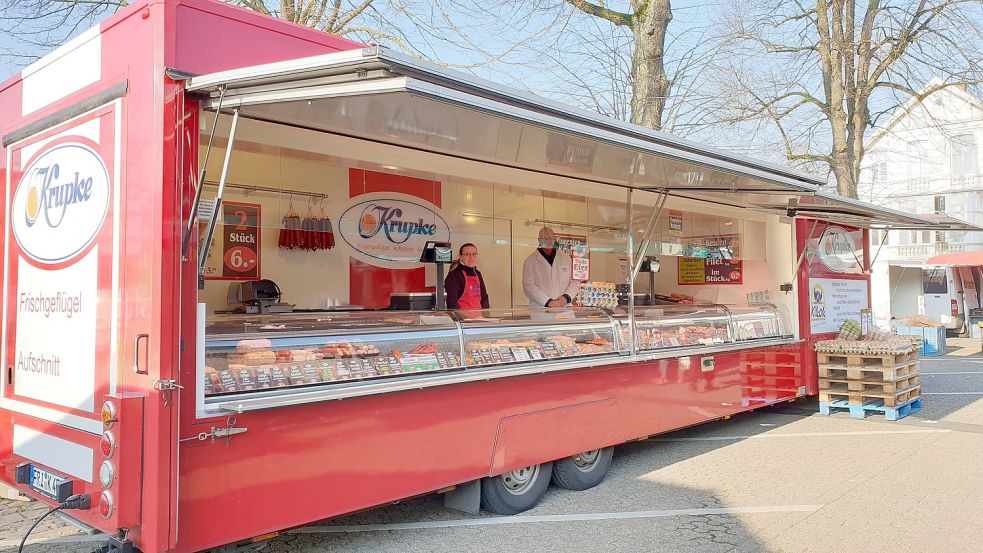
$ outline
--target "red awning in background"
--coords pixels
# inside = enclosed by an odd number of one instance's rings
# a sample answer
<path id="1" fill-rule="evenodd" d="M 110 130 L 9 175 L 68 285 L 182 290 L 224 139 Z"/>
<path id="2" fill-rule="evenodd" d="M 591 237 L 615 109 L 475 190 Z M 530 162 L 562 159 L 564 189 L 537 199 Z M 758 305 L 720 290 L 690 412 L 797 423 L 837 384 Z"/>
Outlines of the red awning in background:
<path id="1" fill-rule="evenodd" d="M 962 252 L 943 254 L 931 257 L 926 260 L 927 265 L 969 266 L 983 266 L 983 251 L 971 251 L 969 252 Z"/>

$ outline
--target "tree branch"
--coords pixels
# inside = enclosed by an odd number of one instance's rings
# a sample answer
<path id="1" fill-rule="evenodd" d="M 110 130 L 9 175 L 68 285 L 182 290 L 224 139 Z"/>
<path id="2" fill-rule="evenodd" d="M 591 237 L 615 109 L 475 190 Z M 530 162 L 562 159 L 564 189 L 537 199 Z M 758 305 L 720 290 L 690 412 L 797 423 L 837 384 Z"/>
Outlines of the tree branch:
<path id="1" fill-rule="evenodd" d="M 604 19 L 616 25 L 631 27 L 633 22 L 633 15 L 612 10 L 599 5 L 594 4 L 585 0 L 566 0 L 566 2 L 586 14 Z"/>

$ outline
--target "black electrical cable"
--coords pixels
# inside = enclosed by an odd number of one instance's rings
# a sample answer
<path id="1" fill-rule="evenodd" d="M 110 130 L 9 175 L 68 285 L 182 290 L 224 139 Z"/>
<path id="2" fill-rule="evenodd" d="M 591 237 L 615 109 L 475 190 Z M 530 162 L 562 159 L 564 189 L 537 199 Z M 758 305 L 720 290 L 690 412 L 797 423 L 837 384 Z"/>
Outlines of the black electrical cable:
<path id="1" fill-rule="evenodd" d="M 61 509 L 62 507 L 58 506 L 51 509 L 43 515 L 32 525 L 24 536 L 22 540 L 18 549 L 18 553 L 23 553 L 23 549 L 28 537 L 35 528 L 49 515 Z"/>

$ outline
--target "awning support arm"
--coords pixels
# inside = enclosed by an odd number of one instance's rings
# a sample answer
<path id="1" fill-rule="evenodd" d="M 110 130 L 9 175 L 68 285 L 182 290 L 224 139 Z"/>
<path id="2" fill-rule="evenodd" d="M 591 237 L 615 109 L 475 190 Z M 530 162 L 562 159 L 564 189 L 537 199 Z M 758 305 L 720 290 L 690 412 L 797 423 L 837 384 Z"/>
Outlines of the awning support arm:
<path id="1" fill-rule="evenodd" d="M 206 262 L 210 248 L 215 227 L 218 217 L 221 212 L 221 206 L 226 184 L 228 173 L 240 112 L 239 108 L 235 108 L 234 112 L 224 161 L 218 189 L 216 196 L 214 209 L 209 219 L 204 241 L 199 256 L 198 275 L 203 277 Z M 216 119 L 219 113 L 216 112 Z"/>
<path id="2" fill-rule="evenodd" d="M 798 274 L 799 269 L 807 251 L 808 251 L 808 240 L 810 240 L 815 230 L 818 225 L 819 219 L 815 219 L 813 225 L 808 234 L 805 240 L 803 249 L 799 256 L 794 269 L 792 273 L 793 276 Z"/>
<path id="3" fill-rule="evenodd" d="M 640 270 L 644 257 L 644 253 L 646 252 L 651 241 L 651 236 L 655 226 L 659 219 L 665 203 L 668 197 L 668 191 L 662 191 L 656 207 L 651 214 L 648 221 L 633 263 L 630 277 L 633 283 Z"/>
<path id="4" fill-rule="evenodd" d="M 627 204 L 626 225 L 626 254 L 628 266 L 630 270 L 634 265 L 633 252 L 634 252 L 633 231 L 632 217 L 634 208 L 633 189 L 628 186 L 626 204 Z M 636 355 L 636 333 L 634 321 L 634 280 L 629 274 L 628 283 L 628 324 L 629 330 L 628 334 L 629 346 L 629 351 L 631 355 Z M 631 176 L 633 176 L 635 164 L 633 163 Z"/>
<path id="5" fill-rule="evenodd" d="M 869 274 L 872 269 L 872 267 L 879 255 L 884 245 L 887 241 L 888 237 L 889 229 L 885 229 L 884 232 L 883 237 L 873 257 L 870 261 L 865 271 Z"/>
<path id="6" fill-rule="evenodd" d="M 203 188 L 207 165 L 212 146 L 221 109 L 222 102 L 226 92 L 227 88 L 224 84 L 220 89 L 220 96 L 218 101 L 218 105 L 206 149 L 197 184 L 196 185 L 195 196 L 191 207 L 191 211 L 181 249 L 182 261 L 187 261 L 187 253 L 191 236 L 196 222 L 200 200 Z"/>

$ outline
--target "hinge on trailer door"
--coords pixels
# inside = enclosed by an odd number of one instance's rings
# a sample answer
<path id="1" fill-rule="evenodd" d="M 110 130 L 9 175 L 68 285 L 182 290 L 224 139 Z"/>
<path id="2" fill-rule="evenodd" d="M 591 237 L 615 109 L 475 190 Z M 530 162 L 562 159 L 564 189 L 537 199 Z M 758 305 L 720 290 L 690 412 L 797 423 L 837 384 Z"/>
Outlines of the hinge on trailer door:
<path id="1" fill-rule="evenodd" d="M 153 388 L 157 391 L 161 392 L 166 391 L 171 391 L 177 389 L 183 389 L 183 386 L 177 384 L 175 380 L 168 379 L 166 380 L 159 380 L 154 383 Z"/>
<path id="2" fill-rule="evenodd" d="M 165 406 L 169 405 L 171 392 L 178 389 L 183 389 L 183 386 L 177 384 L 175 380 L 169 379 L 161 379 L 153 383 L 153 389 L 162 393 L 162 399 Z"/>

